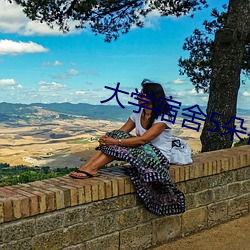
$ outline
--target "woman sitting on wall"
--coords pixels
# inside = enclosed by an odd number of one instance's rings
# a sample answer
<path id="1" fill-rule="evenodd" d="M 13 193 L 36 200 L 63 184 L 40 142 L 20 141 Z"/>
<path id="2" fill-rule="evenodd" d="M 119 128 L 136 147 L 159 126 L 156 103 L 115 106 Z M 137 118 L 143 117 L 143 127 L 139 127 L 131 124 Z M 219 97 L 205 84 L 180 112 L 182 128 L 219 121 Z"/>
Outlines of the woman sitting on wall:
<path id="1" fill-rule="evenodd" d="M 185 202 L 183 193 L 177 189 L 171 181 L 169 174 L 169 165 L 172 143 L 171 122 L 165 121 L 168 116 L 164 110 L 168 106 L 163 88 L 160 84 L 144 80 L 142 83 L 142 90 L 140 91 L 138 104 L 142 107 L 140 113 L 133 113 L 121 128 L 108 133 L 99 140 L 99 146 L 92 157 L 76 171 L 70 173 L 69 176 L 81 179 L 99 176 L 98 169 L 114 160 L 120 160 L 128 162 L 131 166 L 127 170 L 136 189 L 138 194 L 143 201 L 148 210 L 159 215 L 165 215 L 181 213 L 185 211 Z M 135 127 L 136 131 L 136 137 L 129 134 Z M 165 120 L 162 119 L 163 115 Z"/>

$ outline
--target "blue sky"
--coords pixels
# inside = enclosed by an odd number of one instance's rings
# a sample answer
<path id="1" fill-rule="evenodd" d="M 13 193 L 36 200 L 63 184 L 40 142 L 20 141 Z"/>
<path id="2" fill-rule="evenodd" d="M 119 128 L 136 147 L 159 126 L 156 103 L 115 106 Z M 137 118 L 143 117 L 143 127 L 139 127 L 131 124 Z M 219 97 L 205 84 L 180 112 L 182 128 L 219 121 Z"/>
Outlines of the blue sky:
<path id="1" fill-rule="evenodd" d="M 140 88 L 141 81 L 146 78 L 162 83 L 168 96 L 172 95 L 176 100 L 181 102 L 185 105 L 197 104 L 206 106 L 208 95 L 202 93 L 198 94 L 194 91 L 193 86 L 186 76 L 179 76 L 178 57 L 188 55 L 182 49 L 184 39 L 190 35 L 196 27 L 200 27 L 203 20 L 210 15 L 211 8 L 197 12 L 194 18 L 184 17 L 178 18 L 172 17 L 164 18 L 155 13 L 150 14 L 146 20 L 144 29 L 134 28 L 127 34 L 110 43 L 104 43 L 104 37 L 100 35 L 96 36 L 89 30 L 73 30 L 67 34 L 63 34 L 56 29 L 52 30 L 45 24 L 41 24 L 27 19 L 18 6 L 8 3 L 4 0 L 0 0 L 0 101 L 15 103 L 26 103 L 41 102 L 45 103 L 58 102 L 65 102 L 98 104 L 112 95 L 111 91 L 103 87 L 107 86 L 114 87 L 119 81 L 121 90 L 130 92 L 134 91 L 135 87 Z M 239 94 L 239 107 L 244 108 L 246 104 L 250 102 L 249 81 L 246 85 L 242 85 Z M 209 0 L 211 7 L 219 7 L 229 1 L 223 0 Z M 125 105 L 132 99 L 125 95 L 120 95 L 120 101 Z M 110 104 L 117 104 L 114 99 Z"/>

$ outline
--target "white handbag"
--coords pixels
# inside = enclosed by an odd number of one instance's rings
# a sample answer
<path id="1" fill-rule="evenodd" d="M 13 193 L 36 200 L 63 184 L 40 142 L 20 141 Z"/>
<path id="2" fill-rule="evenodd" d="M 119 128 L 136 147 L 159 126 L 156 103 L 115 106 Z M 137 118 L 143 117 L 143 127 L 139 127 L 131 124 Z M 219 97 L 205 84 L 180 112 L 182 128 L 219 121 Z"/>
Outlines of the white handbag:
<path id="1" fill-rule="evenodd" d="M 172 146 L 171 153 L 170 164 L 180 165 L 191 164 L 193 161 L 191 157 L 191 149 L 187 143 L 182 139 L 178 137 L 172 136 Z"/>

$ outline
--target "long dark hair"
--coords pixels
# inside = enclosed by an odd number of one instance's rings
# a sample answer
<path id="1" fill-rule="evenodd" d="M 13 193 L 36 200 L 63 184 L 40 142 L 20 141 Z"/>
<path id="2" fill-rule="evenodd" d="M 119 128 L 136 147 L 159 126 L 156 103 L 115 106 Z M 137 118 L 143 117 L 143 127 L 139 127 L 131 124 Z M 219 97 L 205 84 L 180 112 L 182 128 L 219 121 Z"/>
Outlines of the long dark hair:
<path id="1" fill-rule="evenodd" d="M 148 123 L 147 128 L 148 129 L 151 127 L 155 119 L 157 119 L 159 115 L 163 114 L 164 110 L 165 108 L 169 107 L 169 106 L 166 100 L 165 101 L 166 96 L 162 86 L 161 85 L 161 84 L 153 82 L 147 79 L 144 79 L 141 84 L 143 91 L 147 97 L 153 98 L 152 105 L 152 111 L 151 116 Z M 165 113 L 170 113 L 169 109 L 167 110 L 165 110 Z"/>

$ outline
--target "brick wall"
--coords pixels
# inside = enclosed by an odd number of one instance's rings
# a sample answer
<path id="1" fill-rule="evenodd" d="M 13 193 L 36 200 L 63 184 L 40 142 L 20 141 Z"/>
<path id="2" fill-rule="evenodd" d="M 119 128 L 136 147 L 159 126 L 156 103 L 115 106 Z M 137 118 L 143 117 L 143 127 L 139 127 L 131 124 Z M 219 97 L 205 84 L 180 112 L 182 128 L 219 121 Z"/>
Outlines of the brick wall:
<path id="1" fill-rule="evenodd" d="M 178 215 L 157 217 L 145 210 L 143 205 L 137 196 L 129 178 L 122 173 L 121 169 L 103 170 L 100 177 L 86 180 L 78 180 L 67 177 L 56 178 L 32 183 L 0 188 L 0 250 L 22 249 L 27 250 L 32 249 L 43 250 L 62 249 L 66 250 L 81 249 L 144 249 L 165 243 L 171 239 L 185 236 L 203 229 L 211 227 L 250 212 L 250 146 L 243 147 L 209 152 L 194 156 L 194 163 L 186 166 L 171 166 L 170 172 L 173 180 L 181 191 L 185 192 L 187 207 L 187 212 Z"/>

